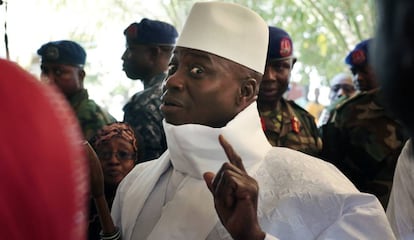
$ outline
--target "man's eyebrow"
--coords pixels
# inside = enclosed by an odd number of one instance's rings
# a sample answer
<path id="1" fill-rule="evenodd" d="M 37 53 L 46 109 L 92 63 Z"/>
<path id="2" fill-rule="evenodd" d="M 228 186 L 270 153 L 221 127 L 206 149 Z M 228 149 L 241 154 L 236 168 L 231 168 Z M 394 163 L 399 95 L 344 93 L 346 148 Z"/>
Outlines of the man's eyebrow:
<path id="1" fill-rule="evenodd" d="M 205 62 L 208 64 L 212 64 L 214 63 L 212 55 L 210 54 L 199 51 L 183 51 L 179 53 L 182 55 L 189 56 Z M 174 59 L 176 59 L 176 56 L 177 52 L 174 52 L 173 60 Z"/>

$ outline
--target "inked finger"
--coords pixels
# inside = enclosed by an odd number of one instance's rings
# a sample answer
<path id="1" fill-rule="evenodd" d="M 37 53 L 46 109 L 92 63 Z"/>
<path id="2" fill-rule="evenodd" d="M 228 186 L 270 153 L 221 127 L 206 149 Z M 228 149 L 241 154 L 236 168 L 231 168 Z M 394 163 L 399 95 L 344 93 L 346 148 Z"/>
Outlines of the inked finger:
<path id="1" fill-rule="evenodd" d="M 224 136 L 220 134 L 219 137 L 219 141 L 225 152 L 227 157 L 231 163 L 244 172 L 246 172 L 246 171 L 242 162 L 242 160 L 239 155 L 235 152 L 232 146 L 227 141 L 224 137 Z"/>

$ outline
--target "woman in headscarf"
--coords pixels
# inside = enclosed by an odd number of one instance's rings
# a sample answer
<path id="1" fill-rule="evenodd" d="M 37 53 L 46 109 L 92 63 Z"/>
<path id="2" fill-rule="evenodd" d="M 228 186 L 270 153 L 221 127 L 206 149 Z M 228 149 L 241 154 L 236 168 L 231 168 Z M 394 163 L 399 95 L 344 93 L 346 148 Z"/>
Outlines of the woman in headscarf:
<path id="1" fill-rule="evenodd" d="M 129 173 L 142 157 L 142 151 L 143 147 L 131 126 L 126 123 L 121 122 L 117 122 L 106 125 L 101 129 L 97 133 L 91 140 L 90 143 L 93 149 L 89 149 L 89 155 L 91 162 L 91 177 L 92 175 L 91 189 L 93 201 L 91 201 L 90 210 L 89 228 L 88 230 L 89 240 L 101 239 L 105 236 L 115 240 L 120 231 L 113 225 L 109 212 L 118 186 L 122 179 Z M 102 171 L 99 171 L 101 166 Z"/>

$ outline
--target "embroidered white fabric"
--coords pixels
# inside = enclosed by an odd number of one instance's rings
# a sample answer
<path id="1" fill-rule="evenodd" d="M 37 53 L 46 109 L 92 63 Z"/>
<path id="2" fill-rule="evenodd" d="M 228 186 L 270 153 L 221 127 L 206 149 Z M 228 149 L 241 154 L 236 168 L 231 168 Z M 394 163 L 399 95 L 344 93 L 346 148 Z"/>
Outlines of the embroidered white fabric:
<path id="1" fill-rule="evenodd" d="M 152 229 L 149 234 L 164 239 L 231 239 L 230 235 L 218 220 L 212 201 L 212 197 L 200 176 L 205 171 L 216 171 L 227 159 L 218 142 L 218 134 L 223 134 L 242 158 L 248 171 L 259 183 L 259 197 L 258 216 L 261 227 L 267 234 L 266 239 L 388 239 L 395 239 L 380 203 L 373 195 L 360 193 L 345 176 L 331 164 L 296 151 L 285 148 L 271 148 L 262 130 L 255 102 L 238 115 L 224 128 L 214 129 L 198 125 L 189 125 L 173 126 L 165 123 L 165 127 L 169 149 L 157 160 L 138 165 L 122 182 L 118 190 L 112 209 L 115 224 L 121 227 L 124 240 L 142 239 L 133 234 L 138 217 L 152 202 L 153 196 L 171 200 L 149 207 L 158 210 L 153 213 L 160 218 L 142 227 Z M 165 198 L 169 181 L 159 179 L 166 171 L 179 171 L 183 173 L 182 181 L 177 186 L 177 194 L 170 190 L 173 196 Z M 155 195 L 153 188 L 167 189 Z M 145 219 L 138 219 L 138 222 L 145 223 Z M 175 174 L 164 174 L 168 178 Z M 184 195 L 178 193 L 185 188 Z M 174 204 L 174 208 L 168 207 Z"/>
<path id="2" fill-rule="evenodd" d="M 412 140 L 408 140 L 405 145 L 399 157 L 394 175 L 393 185 L 386 214 L 397 239 L 406 240 L 410 240 L 414 239 L 414 167 L 414 159 L 413 144 Z"/>

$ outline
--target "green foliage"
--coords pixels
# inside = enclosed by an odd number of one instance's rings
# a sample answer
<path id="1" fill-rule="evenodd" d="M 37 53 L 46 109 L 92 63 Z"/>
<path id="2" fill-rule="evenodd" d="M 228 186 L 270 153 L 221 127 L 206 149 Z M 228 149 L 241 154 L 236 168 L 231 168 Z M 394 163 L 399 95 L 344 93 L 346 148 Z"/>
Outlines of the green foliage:
<path id="1" fill-rule="evenodd" d="M 373 36 L 375 19 L 375 4 L 374 0 L 362 1 L 342 0 L 338 1 L 326 0 L 242 0 L 233 1 L 229 0 L 223 2 L 234 2 L 249 7 L 261 15 L 267 22 L 270 25 L 281 27 L 291 34 L 294 44 L 295 54 L 298 58 L 298 67 L 301 67 L 298 72 L 301 76 L 301 83 L 305 85 L 309 83 L 309 74 L 311 70 L 316 70 L 322 79 L 322 83 L 327 84 L 330 79 L 339 72 L 348 71 L 347 67 L 344 63 L 344 59 L 348 52 L 360 41 Z M 195 0 L 172 0 L 168 1 L 163 1 L 163 5 L 173 22 L 181 26 L 184 19 L 177 19 L 177 17 L 182 17 L 184 13 L 188 12 Z"/>
<path id="2" fill-rule="evenodd" d="M 322 80 L 322 84 L 327 84 L 330 79 L 339 72 L 348 71 L 347 67 L 344 63 L 344 59 L 347 54 L 359 41 L 373 36 L 376 18 L 375 7 L 375 0 L 360 1 L 346 0 L 335 1 L 331 0 L 221 0 L 225 2 L 234 2 L 251 8 L 263 17 L 269 25 L 281 27 L 291 34 L 294 44 L 294 53 L 298 60 L 294 70 L 298 73 L 298 81 L 303 85 L 308 85 L 310 81 L 310 76 L 317 72 L 316 76 Z M 151 1 L 129 0 L 94 0 L 90 1 L 78 0 L 34 0 L 36 5 L 48 10 L 50 21 L 60 22 L 59 28 L 65 29 L 66 33 L 58 38 L 66 38 L 74 40 L 82 44 L 88 52 L 87 77 L 86 81 L 91 88 L 101 89 L 107 96 L 104 101 L 109 105 L 116 97 L 121 102 L 126 102 L 131 93 L 139 90 L 136 84 L 125 77 L 112 75 L 113 66 L 121 66 L 120 62 L 115 62 L 108 69 L 108 64 L 114 61 L 108 61 L 107 51 L 112 52 L 109 45 L 106 49 L 98 44 L 100 39 L 112 36 L 121 36 L 124 28 L 133 21 L 137 21 L 145 17 L 170 22 L 180 31 L 192 6 L 197 0 L 161 0 Z M 32 63 L 38 64 L 38 56 L 34 55 Z M 65 24 L 64 18 L 67 18 L 69 24 Z M 122 47 L 117 58 L 122 55 Z M 54 29 L 49 29 L 53 33 Z"/>

